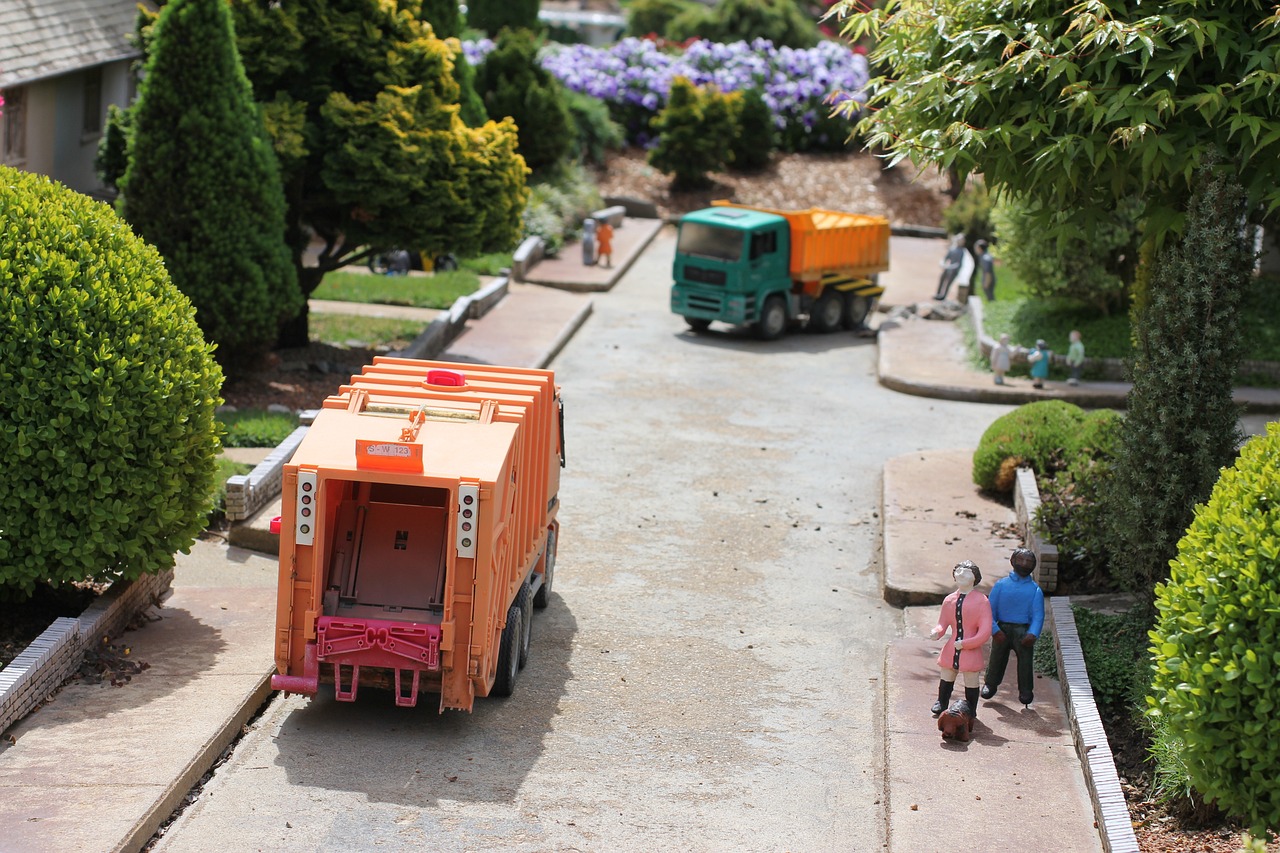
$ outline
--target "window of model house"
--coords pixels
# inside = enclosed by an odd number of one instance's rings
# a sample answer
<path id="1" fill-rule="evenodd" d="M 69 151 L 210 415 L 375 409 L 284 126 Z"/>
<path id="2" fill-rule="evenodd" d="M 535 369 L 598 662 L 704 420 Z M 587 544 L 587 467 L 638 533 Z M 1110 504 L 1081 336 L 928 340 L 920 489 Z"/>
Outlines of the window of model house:
<path id="1" fill-rule="evenodd" d="M 25 100 L 26 89 L 22 87 L 5 89 L 2 119 L 3 123 L 3 149 L 4 159 L 10 163 L 26 159 Z"/>
<path id="2" fill-rule="evenodd" d="M 82 131 L 84 135 L 92 135 L 99 134 L 102 129 L 102 72 L 100 68 L 95 68 L 84 72 L 83 95 L 83 108 Z"/>

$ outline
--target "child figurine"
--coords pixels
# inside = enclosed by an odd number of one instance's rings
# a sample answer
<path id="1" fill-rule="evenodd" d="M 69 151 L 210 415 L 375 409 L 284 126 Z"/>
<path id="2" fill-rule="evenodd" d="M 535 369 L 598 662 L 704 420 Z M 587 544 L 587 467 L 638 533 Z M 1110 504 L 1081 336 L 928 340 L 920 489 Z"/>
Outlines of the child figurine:
<path id="1" fill-rule="evenodd" d="M 1069 335 L 1070 342 L 1066 358 L 1066 362 L 1070 370 L 1070 376 L 1067 384 L 1074 386 L 1078 385 L 1085 356 L 1081 333 L 1077 330 L 1072 330 Z"/>
<path id="2" fill-rule="evenodd" d="M 994 377 L 995 384 L 1000 385 L 1005 384 L 1004 377 L 1011 365 L 1010 335 L 1004 332 L 1000 337 L 999 342 L 992 347 L 990 358 L 990 364 Z"/>
<path id="3" fill-rule="evenodd" d="M 1014 572 L 996 582 L 990 595 L 990 610 L 996 625 L 989 664 L 981 693 L 983 699 L 992 699 L 1004 676 L 1010 650 L 1016 653 L 1019 700 L 1024 706 L 1032 704 L 1034 677 L 1033 647 L 1042 629 L 1044 618 L 1044 603 L 1042 590 L 1031 576 L 1037 562 L 1035 554 L 1027 548 L 1017 548 L 1009 559 Z"/>
<path id="4" fill-rule="evenodd" d="M 991 606 L 986 596 L 973 588 L 981 581 L 981 570 L 971 561 L 966 560 L 956 564 L 951 573 L 958 588 L 943 601 L 938 623 L 928 637 L 933 640 L 939 639 L 951 628 L 953 634 L 941 651 L 937 662 L 941 672 L 937 702 L 932 707 L 933 716 L 938 716 L 947 709 L 957 676 L 962 674 L 965 682 L 965 695 L 971 717 L 976 717 L 979 695 L 979 676 L 983 668 L 983 646 L 991 636 L 992 624 Z"/>
<path id="5" fill-rule="evenodd" d="M 612 250 L 612 242 L 614 230 L 607 220 L 602 220 L 598 225 L 596 231 L 596 237 L 598 244 L 598 258 L 603 261 L 603 266 L 607 268 L 611 268 Z"/>
<path id="6" fill-rule="evenodd" d="M 1036 347 L 1027 354 L 1028 361 L 1031 365 L 1030 372 L 1033 379 L 1033 387 L 1037 389 L 1044 389 L 1044 380 L 1048 377 L 1051 352 L 1048 348 L 1045 340 L 1039 339 L 1036 343 Z"/>

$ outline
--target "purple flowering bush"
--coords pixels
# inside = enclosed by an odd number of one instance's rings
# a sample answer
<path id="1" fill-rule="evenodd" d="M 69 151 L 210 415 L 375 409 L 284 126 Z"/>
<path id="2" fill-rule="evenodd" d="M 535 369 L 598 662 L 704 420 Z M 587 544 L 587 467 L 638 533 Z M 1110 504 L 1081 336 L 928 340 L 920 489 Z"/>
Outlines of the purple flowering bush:
<path id="1" fill-rule="evenodd" d="M 712 84 L 727 93 L 756 87 L 773 113 L 782 150 L 841 150 L 852 129 L 852 121 L 844 116 L 831 116 L 833 105 L 850 100 L 864 104 L 869 72 L 865 55 L 835 41 L 824 41 L 809 50 L 778 47 L 764 39 L 723 44 L 696 40 L 681 53 L 665 52 L 648 39 L 626 38 L 605 49 L 580 45 L 550 45 L 541 55 L 542 66 L 571 90 L 594 96 L 605 102 L 632 142 L 643 145 L 651 144 L 650 122 L 665 105 L 673 78 L 686 77 L 698 86 Z M 473 65 L 481 63 L 493 46 L 489 40 L 464 43 L 465 56 Z"/>

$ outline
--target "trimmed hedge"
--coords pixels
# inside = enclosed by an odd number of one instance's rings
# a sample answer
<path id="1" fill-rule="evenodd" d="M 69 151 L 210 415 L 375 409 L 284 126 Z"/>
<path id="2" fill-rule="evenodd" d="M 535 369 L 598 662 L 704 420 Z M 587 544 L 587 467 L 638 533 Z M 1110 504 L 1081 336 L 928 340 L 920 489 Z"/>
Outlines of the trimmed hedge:
<path id="1" fill-rule="evenodd" d="M 986 490 L 1010 492 L 1013 486 L 1012 470 L 1018 465 L 1028 466 L 1041 475 L 1049 475 L 1083 453 L 1095 458 L 1107 455 L 1114 440 L 1111 425 L 1119 416 L 1111 410 L 1088 411 L 1062 400 L 1045 400 L 1026 404 L 994 421 L 984 433 L 974 454 L 972 475 L 974 483 Z"/>
<path id="2" fill-rule="evenodd" d="M 192 303 L 172 285 L 160 256 L 106 206 L 39 176 L 0 166 L 0 366 L 0 586 L 27 595 L 41 582 L 110 581 L 165 570 L 198 536 L 211 505 L 219 447 L 214 415 L 223 376 L 196 322 Z"/>

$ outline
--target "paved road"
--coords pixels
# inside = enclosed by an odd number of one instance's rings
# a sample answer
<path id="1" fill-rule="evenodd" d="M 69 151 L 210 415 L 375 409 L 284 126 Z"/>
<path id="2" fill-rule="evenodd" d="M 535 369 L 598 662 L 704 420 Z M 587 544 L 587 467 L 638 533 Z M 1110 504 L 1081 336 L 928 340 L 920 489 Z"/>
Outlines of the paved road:
<path id="1" fill-rule="evenodd" d="M 896 394 L 876 384 L 874 340 L 846 335 L 788 337 L 766 345 L 734 330 L 695 336 L 667 308 L 672 239 L 665 231 L 614 290 L 597 298 L 593 316 L 553 363 L 566 396 L 567 458 L 555 595 L 535 623 L 532 657 L 510 700 L 481 700 L 471 716 L 394 708 L 388 695 L 362 692 L 359 704 L 277 697 L 199 797 L 154 849 L 158 851 L 439 849 L 444 850 L 878 850 L 885 842 L 883 759 L 884 648 L 901 630 L 901 615 L 881 599 L 877 552 L 879 477 L 885 459 L 919 449 L 971 446 L 1004 407 L 939 401 Z"/>

